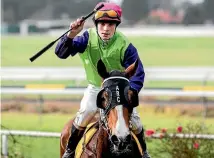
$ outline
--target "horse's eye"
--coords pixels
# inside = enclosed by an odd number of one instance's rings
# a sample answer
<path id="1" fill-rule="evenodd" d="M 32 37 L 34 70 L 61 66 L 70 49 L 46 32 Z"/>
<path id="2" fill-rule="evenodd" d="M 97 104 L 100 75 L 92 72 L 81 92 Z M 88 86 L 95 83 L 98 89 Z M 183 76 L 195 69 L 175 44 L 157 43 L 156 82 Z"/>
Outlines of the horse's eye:
<path id="1" fill-rule="evenodd" d="M 102 103 L 104 107 L 108 104 L 109 95 L 108 92 L 104 91 L 106 92 L 103 92 L 103 94 L 101 98 Z"/>
<path id="2" fill-rule="evenodd" d="M 105 101 L 105 97 L 102 97 L 101 100 L 102 102 Z"/>
<path id="3" fill-rule="evenodd" d="M 104 92 L 104 98 L 107 98 L 108 97 L 108 93 L 106 92 Z"/>

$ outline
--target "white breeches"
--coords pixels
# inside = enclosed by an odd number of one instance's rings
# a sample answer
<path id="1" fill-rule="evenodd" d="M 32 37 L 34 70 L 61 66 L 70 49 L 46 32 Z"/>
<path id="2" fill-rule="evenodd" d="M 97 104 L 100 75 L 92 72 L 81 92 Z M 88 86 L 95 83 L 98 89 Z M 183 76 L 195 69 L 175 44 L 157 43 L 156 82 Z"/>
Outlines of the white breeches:
<path id="1" fill-rule="evenodd" d="M 76 113 L 76 117 L 74 121 L 74 124 L 80 128 L 83 127 L 83 128 L 86 127 L 96 113 L 98 109 L 96 103 L 97 95 L 98 93 L 101 89 L 98 87 L 92 86 L 94 85 L 89 84 L 84 93 L 84 95 L 82 99 L 80 104 L 80 108 L 78 112 Z M 142 124 L 140 120 L 140 118 L 136 110 L 136 108 L 134 108 L 133 111 L 131 118 L 132 124 L 132 129 L 135 134 L 137 134 L 141 132 L 142 128 Z"/>

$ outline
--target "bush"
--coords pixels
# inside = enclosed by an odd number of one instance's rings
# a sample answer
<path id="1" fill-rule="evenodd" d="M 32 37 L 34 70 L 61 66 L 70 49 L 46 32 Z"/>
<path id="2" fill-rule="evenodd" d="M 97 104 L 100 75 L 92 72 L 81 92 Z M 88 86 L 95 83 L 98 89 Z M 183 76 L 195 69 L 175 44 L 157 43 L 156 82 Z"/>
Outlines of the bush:
<path id="1" fill-rule="evenodd" d="M 156 132 L 160 132 L 160 139 L 158 146 L 155 151 L 152 152 L 153 156 L 161 158 L 161 157 L 184 158 L 213 158 L 214 156 L 214 142 L 213 140 L 197 138 L 198 137 L 188 138 L 191 134 L 208 134 L 208 128 L 206 128 L 201 124 L 197 123 L 193 124 L 194 123 L 188 123 L 185 127 L 181 126 L 177 127 L 177 129 L 175 129 L 167 130 L 166 128 L 160 129 L 158 129 L 154 132 L 148 132 L 147 130 L 146 134 L 152 134 L 149 136 L 151 136 Z M 184 134 L 185 138 L 182 135 L 182 138 L 178 137 L 177 133 L 178 134 Z"/>

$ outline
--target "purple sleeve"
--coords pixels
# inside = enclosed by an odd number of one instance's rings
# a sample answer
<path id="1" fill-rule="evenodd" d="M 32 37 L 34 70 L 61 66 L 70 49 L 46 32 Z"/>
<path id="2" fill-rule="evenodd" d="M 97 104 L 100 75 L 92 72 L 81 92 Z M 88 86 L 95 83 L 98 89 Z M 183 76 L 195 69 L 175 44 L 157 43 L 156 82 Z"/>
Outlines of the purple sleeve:
<path id="1" fill-rule="evenodd" d="M 127 48 L 125 53 L 123 62 L 123 66 L 126 68 L 128 67 L 136 61 L 137 58 L 139 60 L 138 65 L 138 67 L 136 71 L 135 75 L 130 78 L 130 82 L 131 88 L 132 88 L 138 91 L 139 92 L 143 86 L 144 84 L 144 80 L 145 74 L 144 70 L 143 65 L 140 59 L 136 48 L 131 44 L 129 44 L 128 48 Z"/>
<path id="2" fill-rule="evenodd" d="M 83 53 L 87 47 L 89 36 L 88 31 L 86 31 L 80 36 L 76 36 L 76 37 L 72 39 L 67 37 L 67 35 L 63 36 L 58 43 L 55 49 L 55 53 L 58 57 L 62 59 L 66 59 L 69 55 L 73 56 L 78 53 Z"/>

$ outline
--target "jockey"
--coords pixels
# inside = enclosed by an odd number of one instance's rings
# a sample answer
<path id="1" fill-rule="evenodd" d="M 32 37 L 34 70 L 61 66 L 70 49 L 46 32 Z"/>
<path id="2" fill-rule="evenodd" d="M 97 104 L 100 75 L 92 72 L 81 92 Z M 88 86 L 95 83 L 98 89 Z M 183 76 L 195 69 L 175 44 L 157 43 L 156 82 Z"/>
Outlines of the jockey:
<path id="1" fill-rule="evenodd" d="M 128 40 L 121 32 L 117 31 L 117 27 L 121 22 L 122 9 L 117 5 L 113 3 L 103 2 L 99 2 L 95 8 L 99 6 L 103 3 L 105 6 L 95 13 L 93 20 L 96 28 L 90 28 L 84 32 L 80 37 L 76 35 L 81 32 L 85 23 L 78 19 L 69 26 L 73 28 L 67 35 L 62 37 L 56 47 L 55 52 L 58 57 L 62 59 L 66 59 L 67 57 L 76 55 L 78 53 L 84 65 L 85 70 L 88 83 L 89 83 L 87 88 L 81 101 L 80 108 L 75 117 L 71 130 L 71 134 L 63 158 L 69 158 L 74 157 L 75 153 L 75 149 L 77 145 L 83 134 L 86 127 L 97 111 L 96 100 L 97 95 L 101 88 L 100 88 L 102 81 L 101 77 L 98 74 L 96 67 L 97 63 L 100 57 L 106 66 L 108 71 L 115 69 L 123 71 L 132 64 L 138 59 L 139 61 L 137 70 L 134 76 L 130 80 L 131 90 L 136 93 L 140 92 L 140 91 L 143 86 L 145 73 L 143 67 L 142 63 L 139 58 L 137 50 Z M 136 135 L 141 145 L 144 152 L 144 158 L 150 158 L 150 157 L 147 151 L 146 144 L 144 136 L 144 130 L 139 116 L 136 111 L 134 107 L 131 119 L 132 123 L 132 130 Z"/>

